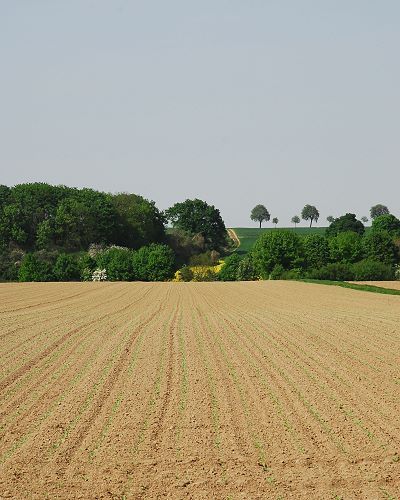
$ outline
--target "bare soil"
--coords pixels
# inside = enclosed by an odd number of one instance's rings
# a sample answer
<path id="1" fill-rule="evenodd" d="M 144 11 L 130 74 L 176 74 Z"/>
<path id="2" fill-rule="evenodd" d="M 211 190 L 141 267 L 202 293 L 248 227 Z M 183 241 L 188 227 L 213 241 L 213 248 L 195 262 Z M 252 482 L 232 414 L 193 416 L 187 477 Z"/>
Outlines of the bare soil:
<path id="1" fill-rule="evenodd" d="M 304 283 L 275 281 L 248 283 L 124 283 L 0 284 L 0 498 L 43 499 L 148 499 L 279 499 L 359 499 L 399 498 L 400 479 L 400 297 Z"/>

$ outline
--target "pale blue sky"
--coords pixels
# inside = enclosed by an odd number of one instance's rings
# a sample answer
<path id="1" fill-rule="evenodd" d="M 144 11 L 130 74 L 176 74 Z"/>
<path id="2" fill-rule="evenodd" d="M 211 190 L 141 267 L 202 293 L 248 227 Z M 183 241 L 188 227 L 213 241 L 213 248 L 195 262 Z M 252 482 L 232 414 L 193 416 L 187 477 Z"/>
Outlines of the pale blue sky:
<path id="1" fill-rule="evenodd" d="M 190 197 L 200 197 L 218 206 L 228 226 L 250 226 L 249 213 L 254 204 L 263 203 L 285 226 L 306 202 L 319 207 L 323 225 L 328 214 L 337 215 L 350 211 L 366 216 L 372 204 L 383 203 L 400 216 L 400 1 L 326 0 L 247 0 L 156 1 L 100 0 L 0 0 L 0 183 L 11 185 L 34 180 L 77 186 L 88 186 L 107 191 L 131 191 L 155 200 L 160 209 Z"/>

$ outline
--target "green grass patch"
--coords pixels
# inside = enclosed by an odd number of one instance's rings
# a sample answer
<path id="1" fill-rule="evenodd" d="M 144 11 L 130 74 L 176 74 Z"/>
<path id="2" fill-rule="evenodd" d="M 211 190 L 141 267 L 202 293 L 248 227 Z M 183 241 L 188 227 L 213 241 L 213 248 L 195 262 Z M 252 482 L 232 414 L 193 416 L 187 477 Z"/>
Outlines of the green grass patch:
<path id="1" fill-rule="evenodd" d="M 400 290 L 396 289 L 387 288 L 371 285 L 363 284 L 359 284 L 341 281 L 323 280 L 305 279 L 301 279 L 300 282 L 319 284 L 337 286 L 357 290 L 370 292 L 383 294 L 390 295 L 400 295 Z"/>

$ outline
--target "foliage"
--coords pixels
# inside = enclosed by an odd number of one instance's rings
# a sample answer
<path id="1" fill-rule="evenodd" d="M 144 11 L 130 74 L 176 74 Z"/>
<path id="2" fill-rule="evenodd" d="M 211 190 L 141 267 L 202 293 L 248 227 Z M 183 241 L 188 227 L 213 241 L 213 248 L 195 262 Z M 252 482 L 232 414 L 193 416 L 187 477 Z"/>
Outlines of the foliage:
<path id="1" fill-rule="evenodd" d="M 303 240 L 303 246 L 306 266 L 309 268 L 319 268 L 325 266 L 329 262 L 330 254 L 328 240 L 324 236 L 317 234 L 310 234 L 305 236 Z"/>
<path id="2" fill-rule="evenodd" d="M 374 218 L 378 217 L 382 215 L 385 215 L 390 213 L 388 208 L 387 207 L 387 206 L 381 204 L 377 204 L 377 205 L 371 207 L 370 211 L 370 215 L 371 219 L 376 219 Z"/>
<path id="3" fill-rule="evenodd" d="M 302 218 L 302 219 L 307 221 L 310 220 L 310 228 L 312 225 L 313 221 L 317 222 L 319 218 L 319 212 L 316 207 L 308 204 L 304 206 L 304 207 L 301 214 Z"/>
<path id="4" fill-rule="evenodd" d="M 279 219 L 276 217 L 275 216 L 272 220 L 272 221 L 275 226 L 276 229 L 276 225 L 279 223 Z"/>
<path id="5" fill-rule="evenodd" d="M 20 282 L 41 282 L 52 281 L 54 278 L 52 271 L 52 267 L 50 263 L 34 254 L 28 253 L 23 257 L 19 270 L 18 277 Z"/>
<path id="6" fill-rule="evenodd" d="M 213 267 L 214 266 L 195 266 L 190 268 L 193 274 L 192 281 L 197 282 L 206 282 L 217 281 L 218 279 L 218 274 Z"/>
<path id="7" fill-rule="evenodd" d="M 84 253 L 79 257 L 78 262 L 78 266 L 80 274 L 82 281 L 91 281 L 93 273 L 96 267 L 96 262 L 92 256 L 88 253 Z"/>
<path id="8" fill-rule="evenodd" d="M 190 200 L 188 199 L 181 203 L 177 203 L 170 208 L 165 212 L 166 218 L 171 222 L 173 226 L 186 232 L 193 236 L 200 234 L 204 240 L 206 249 L 213 250 L 220 250 L 226 243 L 227 235 L 225 225 L 221 217 L 219 210 L 212 205 L 209 205 L 203 201 L 198 199 Z"/>
<path id="9" fill-rule="evenodd" d="M 361 235 L 364 234 L 365 230 L 364 226 L 361 221 L 357 220 L 356 215 L 351 213 L 346 213 L 346 214 L 334 220 L 326 230 L 326 236 L 330 237 L 338 235 L 340 233 L 345 232 L 352 231 Z"/>
<path id="10" fill-rule="evenodd" d="M 14 249 L 10 250 L 7 248 L 0 248 L 0 281 L 18 281 L 18 276 L 19 268 L 22 260 L 24 256 L 24 252 L 18 249 Z"/>
<path id="11" fill-rule="evenodd" d="M 390 265 L 383 263 L 383 262 L 366 259 L 359 262 L 353 264 L 354 279 L 360 281 L 376 281 L 383 280 L 381 281 L 393 280 L 395 276 L 394 273 L 394 268 Z"/>
<path id="12" fill-rule="evenodd" d="M 177 262 L 181 265 L 187 263 L 192 256 L 200 254 L 205 251 L 204 239 L 198 235 L 193 236 L 187 232 L 176 228 L 167 230 L 166 240 L 168 244 L 173 250 L 176 256 Z"/>
<path id="13" fill-rule="evenodd" d="M 386 231 L 371 231 L 363 238 L 363 246 L 366 257 L 372 260 L 379 261 L 392 265 L 399 261 L 399 251 L 393 240 L 392 235 Z"/>
<path id="14" fill-rule="evenodd" d="M 369 220 L 368 217 L 364 216 L 363 217 L 362 215 L 361 220 L 365 225 Z"/>
<path id="15" fill-rule="evenodd" d="M 183 266 L 182 268 L 175 273 L 175 281 L 181 281 L 188 282 L 192 281 L 194 274 L 192 270 L 189 266 Z"/>
<path id="16" fill-rule="evenodd" d="M 335 218 L 331 215 L 330 215 L 325 219 L 330 223 L 334 222 Z"/>
<path id="17" fill-rule="evenodd" d="M 96 259 L 97 267 L 106 269 L 107 275 L 107 279 L 111 281 L 132 281 L 136 279 L 133 263 L 133 253 L 131 250 L 122 248 L 114 248 L 112 247 L 97 254 Z"/>
<path id="18" fill-rule="evenodd" d="M 226 258 L 224 263 L 219 274 L 219 279 L 222 281 L 236 281 L 238 278 L 238 273 L 239 267 L 241 260 L 240 256 L 236 253 L 233 254 Z"/>
<path id="19" fill-rule="evenodd" d="M 61 253 L 58 256 L 54 265 L 53 271 L 54 277 L 56 281 L 79 281 L 80 277 L 80 272 L 77 260 L 75 256 L 70 254 Z"/>
<path id="20" fill-rule="evenodd" d="M 133 252 L 132 259 L 133 266 L 136 278 L 141 281 L 165 281 L 171 279 L 174 273 L 174 267 L 175 263 L 174 258 L 174 254 L 169 246 L 162 244 L 152 244 L 147 246 L 141 247 L 138 251 Z"/>
<path id="21" fill-rule="evenodd" d="M 308 272 L 308 278 L 322 280 L 345 281 L 354 279 L 354 272 L 352 268 L 351 264 L 345 263 L 331 263 L 319 269 L 312 270 Z"/>
<path id="22" fill-rule="evenodd" d="M 240 260 L 237 271 L 237 281 L 253 281 L 258 279 L 258 276 L 255 267 L 252 255 L 250 253 Z"/>
<path id="23" fill-rule="evenodd" d="M 297 267 L 302 263 L 303 257 L 302 240 L 297 234 L 291 231 L 277 230 L 262 234 L 255 244 L 253 248 L 252 254 L 254 261 L 255 268 L 262 279 L 268 279 L 270 274 L 276 265 L 280 264 L 285 270 L 290 268 Z"/>
<path id="24" fill-rule="evenodd" d="M 330 258 L 332 262 L 353 263 L 361 259 L 363 255 L 362 240 L 359 234 L 351 231 L 342 232 L 329 240 L 329 244 Z"/>
<path id="25" fill-rule="evenodd" d="M 260 229 L 263 221 L 268 222 L 270 219 L 270 214 L 266 207 L 264 205 L 258 204 L 253 208 L 251 212 L 250 217 L 251 220 L 259 222 Z"/>
<path id="26" fill-rule="evenodd" d="M 372 222 L 372 231 L 386 231 L 395 235 L 400 235 L 400 220 L 392 214 L 386 214 L 375 217 Z"/>

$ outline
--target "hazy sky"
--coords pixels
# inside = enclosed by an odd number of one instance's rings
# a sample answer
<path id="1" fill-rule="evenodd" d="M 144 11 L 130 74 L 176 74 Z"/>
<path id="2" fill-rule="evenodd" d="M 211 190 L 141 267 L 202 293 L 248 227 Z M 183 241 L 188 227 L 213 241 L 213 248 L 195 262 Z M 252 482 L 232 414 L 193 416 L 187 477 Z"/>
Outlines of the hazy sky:
<path id="1" fill-rule="evenodd" d="M 249 213 L 254 204 L 263 203 L 283 226 L 308 203 L 318 206 L 323 226 L 327 215 L 339 215 L 348 211 L 367 216 L 371 204 L 383 203 L 400 216 L 400 1 L 394 0 L 367 1 L 363 0 L 141 0 L 0 0 L 0 185 L 39 181 L 76 186 L 87 186 L 106 191 L 130 191 L 154 200 L 161 209 L 188 198 L 199 197 L 218 206 L 228 226 L 250 226 Z"/>

